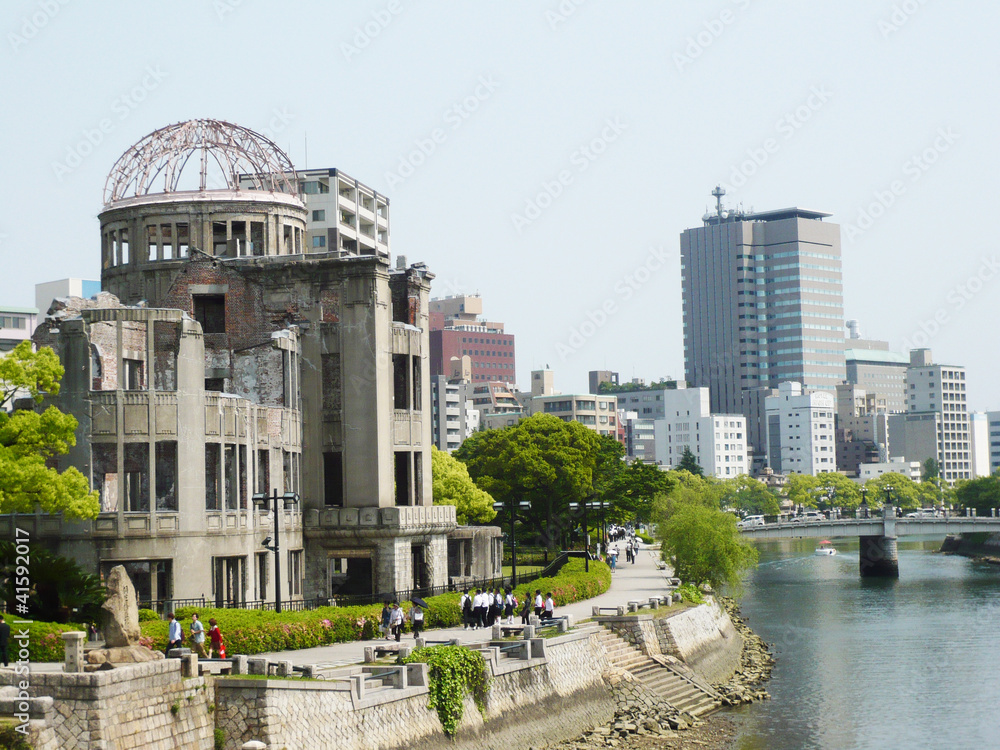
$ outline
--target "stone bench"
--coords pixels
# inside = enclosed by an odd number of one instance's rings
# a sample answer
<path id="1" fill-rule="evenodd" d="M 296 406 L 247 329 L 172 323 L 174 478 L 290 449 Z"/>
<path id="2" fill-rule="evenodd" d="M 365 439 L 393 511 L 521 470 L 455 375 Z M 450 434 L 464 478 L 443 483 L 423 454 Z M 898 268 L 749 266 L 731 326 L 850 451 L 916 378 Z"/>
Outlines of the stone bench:
<path id="1" fill-rule="evenodd" d="M 412 652 L 412 648 L 408 645 L 397 644 L 393 645 L 388 645 L 368 646 L 364 648 L 364 663 L 372 663 L 378 658 L 389 655 L 395 655 L 401 659 L 406 657 Z"/>
<path id="2" fill-rule="evenodd" d="M 492 631 L 493 639 L 499 639 L 507 635 L 522 634 L 527 626 L 523 625 L 510 625 L 494 624 Z"/>

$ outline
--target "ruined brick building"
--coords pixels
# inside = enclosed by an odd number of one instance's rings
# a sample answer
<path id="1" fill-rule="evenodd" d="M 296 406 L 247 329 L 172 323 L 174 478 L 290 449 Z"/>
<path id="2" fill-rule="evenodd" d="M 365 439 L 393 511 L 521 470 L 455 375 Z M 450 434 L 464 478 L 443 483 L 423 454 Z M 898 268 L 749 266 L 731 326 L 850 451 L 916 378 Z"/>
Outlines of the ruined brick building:
<path id="1" fill-rule="evenodd" d="M 274 598 L 273 554 L 261 542 L 275 533 L 269 504 L 253 503 L 254 494 L 279 495 L 282 593 L 286 600 L 440 586 L 461 577 L 499 572 L 499 531 L 479 535 L 487 553 L 472 567 L 474 534 L 457 532 L 454 507 L 432 505 L 428 309 L 431 275 L 422 264 L 391 266 L 387 243 L 310 248 L 309 213 L 300 190 L 301 179 L 286 155 L 264 136 L 226 122 L 197 120 L 166 127 L 144 138 L 121 157 L 108 178 L 100 221 L 102 293 L 93 299 L 58 299 L 35 335 L 36 344 L 54 347 L 66 368 L 59 405 L 80 420 L 77 446 L 63 459 L 88 475 L 102 499 L 98 519 L 75 525 L 50 517 L 37 522 L 37 533 L 89 568 L 103 572 L 124 562 L 142 598 L 151 600 L 206 599 L 229 604 Z M 358 201 L 355 212 L 388 237 L 388 219 Z"/>

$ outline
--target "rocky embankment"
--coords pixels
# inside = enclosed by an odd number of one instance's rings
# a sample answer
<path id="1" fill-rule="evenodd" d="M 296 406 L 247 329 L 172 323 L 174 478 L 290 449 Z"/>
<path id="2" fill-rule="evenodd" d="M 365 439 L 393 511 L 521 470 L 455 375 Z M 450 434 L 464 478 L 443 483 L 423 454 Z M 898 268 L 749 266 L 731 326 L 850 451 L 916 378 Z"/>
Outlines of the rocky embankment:
<path id="1" fill-rule="evenodd" d="M 742 617 L 738 606 L 734 600 L 726 597 L 719 597 L 720 602 L 733 622 L 735 628 L 743 640 L 740 665 L 729 681 L 713 686 L 726 700 L 727 705 L 734 706 L 769 699 L 770 695 L 762 686 L 769 678 L 774 664 L 774 660 L 766 643 L 753 632 Z"/>
<path id="2" fill-rule="evenodd" d="M 628 750 L 643 748 L 727 748 L 732 737 L 732 724 L 717 716 L 705 720 L 680 711 L 664 701 L 627 671 L 613 669 L 604 677 L 615 693 L 617 707 L 613 721 L 586 733 L 579 738 L 551 746 L 560 750 L 597 750 L 605 748 Z M 712 686 L 722 697 L 724 705 L 733 706 L 769 699 L 769 693 L 762 687 L 770 675 L 774 660 L 765 642 L 751 630 L 740 614 L 738 606 L 732 599 L 719 597 L 720 602 L 732 621 L 743 642 L 739 667 L 728 682 Z"/>

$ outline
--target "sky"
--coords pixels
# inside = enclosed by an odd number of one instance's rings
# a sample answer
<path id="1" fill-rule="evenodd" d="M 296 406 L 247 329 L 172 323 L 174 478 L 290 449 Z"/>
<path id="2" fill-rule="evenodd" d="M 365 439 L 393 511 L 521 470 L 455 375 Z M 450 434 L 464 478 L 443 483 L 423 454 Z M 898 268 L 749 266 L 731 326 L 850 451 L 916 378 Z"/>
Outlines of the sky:
<path id="1" fill-rule="evenodd" d="M 35 283 L 69 277 L 99 278 L 99 223 L 106 175 L 126 148 L 159 127 L 193 118 L 221 118 L 266 134 L 281 146 L 298 168 L 338 168 L 390 197 L 392 253 L 426 263 L 435 275 L 431 294 L 481 293 L 486 319 L 503 321 L 517 340 L 517 382 L 527 388 L 530 370 L 550 366 L 560 392 L 586 392 L 588 370 L 610 368 L 625 378 L 683 377 L 679 234 L 700 224 L 717 183 L 727 188 L 726 203 L 761 210 L 798 206 L 828 212 L 841 227 L 846 318 L 859 320 L 864 337 L 887 340 L 895 351 L 930 346 L 936 362 L 966 366 L 970 409 L 1000 409 L 996 325 L 1000 287 L 1000 253 L 990 229 L 996 196 L 987 184 L 1000 160 L 997 136 L 1000 4 L 977 0 L 947 4 L 938 0 L 671 0 L 508 0 L 497 2 L 182 0 L 163 2 L 8 0 L 0 25 L 0 217 L 0 304 L 32 306 Z"/>

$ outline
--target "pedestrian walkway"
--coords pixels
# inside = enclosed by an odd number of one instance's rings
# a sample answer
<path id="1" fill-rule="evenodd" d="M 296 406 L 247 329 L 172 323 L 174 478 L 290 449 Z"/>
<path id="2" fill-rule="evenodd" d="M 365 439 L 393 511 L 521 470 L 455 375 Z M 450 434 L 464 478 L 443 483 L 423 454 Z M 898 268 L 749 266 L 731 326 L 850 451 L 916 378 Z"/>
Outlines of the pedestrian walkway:
<path id="1" fill-rule="evenodd" d="M 591 617 L 593 606 L 608 607 L 624 606 L 629 601 L 642 601 L 654 596 L 662 596 L 667 593 L 670 570 L 658 570 L 659 550 L 642 545 L 635 563 L 624 562 L 620 559 L 609 590 L 600 596 L 556 608 L 556 616 L 570 614 L 576 622 Z M 307 649 L 259 654 L 256 658 L 266 658 L 273 661 L 290 661 L 295 665 L 314 665 L 324 670 L 363 662 L 364 647 L 389 642 L 384 639 L 373 639 L 366 641 L 355 641 Z M 462 644 L 480 643 L 491 638 L 491 629 L 472 630 L 459 627 L 429 629 L 422 635 L 427 642 L 448 641 L 456 638 Z M 529 587 L 533 595 L 536 587 L 531 583 L 517 586 L 516 593 L 522 604 L 525 589 Z M 413 646 L 413 634 L 404 634 L 400 643 Z M 520 618 L 515 616 L 515 623 L 520 623 Z"/>

